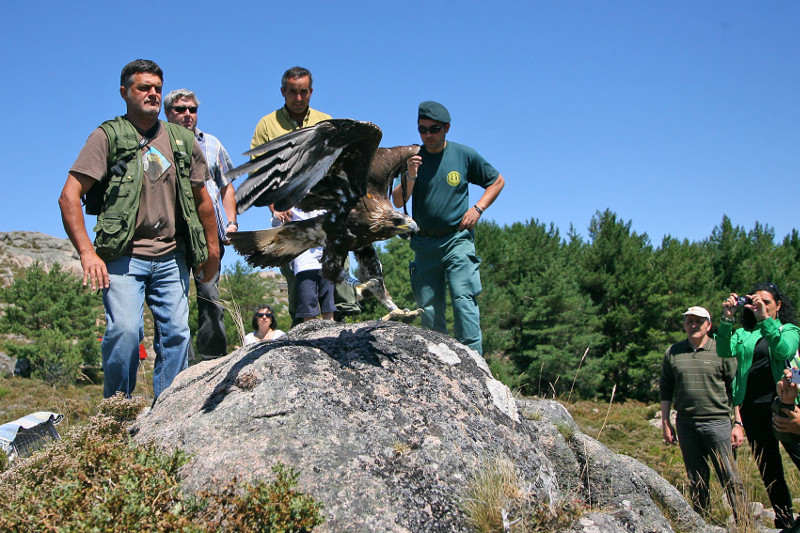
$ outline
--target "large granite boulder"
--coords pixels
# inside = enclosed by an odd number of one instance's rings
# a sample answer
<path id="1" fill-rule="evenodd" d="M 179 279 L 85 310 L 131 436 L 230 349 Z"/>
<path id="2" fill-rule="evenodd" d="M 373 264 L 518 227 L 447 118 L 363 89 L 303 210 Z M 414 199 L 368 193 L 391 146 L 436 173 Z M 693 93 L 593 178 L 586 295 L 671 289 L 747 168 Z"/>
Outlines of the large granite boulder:
<path id="1" fill-rule="evenodd" d="M 186 490 L 214 490 L 234 478 L 240 481 L 272 478 L 271 466 L 280 461 L 300 469 L 299 487 L 324 503 L 324 531 L 465 531 L 469 524 L 463 507 L 471 479 L 492 459 L 513 463 L 523 488 L 534 498 L 551 504 L 567 493 L 576 494 L 598 509 L 572 524 L 570 531 L 615 531 L 672 531 L 651 495 L 669 491 L 669 485 L 641 464 L 610 452 L 578 431 L 565 409 L 551 403 L 528 403 L 522 413 L 507 387 L 493 379 L 483 357 L 446 336 L 403 324 L 374 322 L 346 325 L 315 321 L 294 328 L 285 339 L 244 348 L 222 359 L 202 363 L 184 371 L 131 430 L 138 441 L 154 441 L 169 451 L 179 447 L 192 456 L 182 473 Z M 658 503 L 677 495 L 675 506 L 690 513 L 682 523 L 697 532 L 707 529 L 674 489 Z M 537 410 L 537 404 L 563 418 L 558 424 L 538 416 L 520 416 Z M 567 440 L 558 428 L 566 423 L 574 426 Z"/>

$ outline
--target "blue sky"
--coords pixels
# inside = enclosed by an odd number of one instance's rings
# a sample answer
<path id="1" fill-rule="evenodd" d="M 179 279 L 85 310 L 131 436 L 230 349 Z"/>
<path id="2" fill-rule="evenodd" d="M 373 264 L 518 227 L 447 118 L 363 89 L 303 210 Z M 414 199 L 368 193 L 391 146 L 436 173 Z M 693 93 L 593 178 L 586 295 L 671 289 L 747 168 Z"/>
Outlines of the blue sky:
<path id="1" fill-rule="evenodd" d="M 120 68 L 134 58 L 156 60 L 165 71 L 165 91 L 187 86 L 200 97 L 199 127 L 219 137 L 239 165 L 259 118 L 281 106 L 280 76 L 289 66 L 302 65 L 314 72 L 313 107 L 335 116 L 373 121 L 384 130 L 383 147 L 420 142 L 414 128 L 419 101 L 435 99 L 449 107 L 453 121 L 448 139 L 474 147 L 506 177 L 506 188 L 484 217 L 502 224 L 532 220 L 555 224 L 565 236 L 571 224 L 584 237 L 594 212 L 609 208 L 658 245 L 665 234 L 696 241 L 707 238 L 725 214 L 750 230 L 756 221 L 773 226 L 779 240 L 797 226 L 800 191 L 800 47 L 798 2 L 670 1 L 380 2 L 335 2 L 79 2 L 4 2 L 0 8 L 4 22 L 0 111 L 0 139 L 6 186 L 0 201 L 0 231 L 34 230 L 65 238 L 56 201 L 70 167 L 90 132 L 102 121 L 125 111 L 118 92 Z M 241 216 L 242 230 L 268 227 L 267 210 L 257 207 Z"/>

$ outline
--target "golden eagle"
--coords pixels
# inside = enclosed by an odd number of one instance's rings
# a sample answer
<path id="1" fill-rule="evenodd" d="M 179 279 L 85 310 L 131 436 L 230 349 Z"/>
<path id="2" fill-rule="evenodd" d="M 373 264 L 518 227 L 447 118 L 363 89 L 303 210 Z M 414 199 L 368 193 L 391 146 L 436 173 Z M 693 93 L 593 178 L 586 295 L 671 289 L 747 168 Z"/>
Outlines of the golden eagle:
<path id="1" fill-rule="evenodd" d="M 395 210 L 388 198 L 390 182 L 405 166 L 408 158 L 418 153 L 419 145 L 379 148 L 381 130 L 372 123 L 346 119 L 332 119 L 289 133 L 244 153 L 255 158 L 226 174 L 230 178 L 245 174 L 250 175 L 236 191 L 237 209 L 240 214 L 252 206 L 266 206 L 272 204 L 278 212 L 297 207 L 307 212 L 320 209 L 326 210 L 325 214 L 310 219 L 287 223 L 277 228 L 248 232 L 236 232 L 228 235 L 234 247 L 252 266 L 263 267 L 280 266 L 289 262 L 307 249 L 320 246 L 324 248 L 322 275 L 333 282 L 341 278 L 344 262 L 349 251 L 353 251 L 359 264 L 359 279 L 378 279 L 381 285 L 372 291 L 391 309 L 394 304 L 386 303 L 381 264 L 373 247 L 374 242 L 417 230 L 417 225 L 409 216 Z"/>

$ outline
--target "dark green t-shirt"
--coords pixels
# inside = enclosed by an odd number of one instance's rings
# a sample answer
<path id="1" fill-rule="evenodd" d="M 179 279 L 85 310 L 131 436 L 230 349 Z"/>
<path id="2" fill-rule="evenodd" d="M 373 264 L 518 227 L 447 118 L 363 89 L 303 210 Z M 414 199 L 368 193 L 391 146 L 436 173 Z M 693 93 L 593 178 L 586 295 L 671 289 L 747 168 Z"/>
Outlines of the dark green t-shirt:
<path id="1" fill-rule="evenodd" d="M 445 148 L 440 154 L 430 154 L 422 147 L 419 154 L 422 158 L 413 192 L 412 211 L 413 218 L 422 229 L 441 229 L 458 225 L 466 211 L 470 208 L 468 184 L 471 183 L 485 188 L 493 183 L 500 173 L 474 150 L 464 145 L 447 141 Z"/>
<path id="2" fill-rule="evenodd" d="M 736 372 L 736 361 L 732 358 L 721 358 L 716 355 L 716 342 L 710 338 L 704 346 L 695 351 L 686 339 L 673 345 L 667 350 L 662 365 L 662 370 L 659 383 L 661 401 L 671 401 L 679 416 L 697 420 L 706 420 L 729 417 L 732 409 L 731 404 L 732 382 Z"/>

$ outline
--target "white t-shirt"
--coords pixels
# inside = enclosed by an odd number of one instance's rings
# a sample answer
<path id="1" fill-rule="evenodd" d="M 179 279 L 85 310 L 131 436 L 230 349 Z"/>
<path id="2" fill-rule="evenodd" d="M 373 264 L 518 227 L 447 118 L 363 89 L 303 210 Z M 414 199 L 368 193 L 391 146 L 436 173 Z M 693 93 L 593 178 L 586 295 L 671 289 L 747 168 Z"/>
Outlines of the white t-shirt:
<path id="1" fill-rule="evenodd" d="M 293 260 L 293 270 L 295 274 L 306 271 L 313 270 L 320 270 L 322 266 L 323 247 L 315 247 L 304 252 Z M 305 220 L 326 214 L 326 210 L 316 210 L 309 212 L 305 212 L 297 208 L 292 208 L 292 221 L 301 220 Z"/>
<path id="2" fill-rule="evenodd" d="M 260 339 L 255 336 L 256 332 L 252 332 L 247 334 L 244 339 L 244 346 L 248 346 L 259 342 L 276 340 L 285 336 L 287 334 L 281 330 L 277 329 L 273 333 L 274 337 L 270 339 Z"/>

